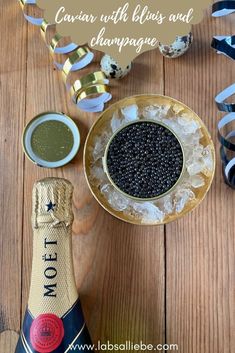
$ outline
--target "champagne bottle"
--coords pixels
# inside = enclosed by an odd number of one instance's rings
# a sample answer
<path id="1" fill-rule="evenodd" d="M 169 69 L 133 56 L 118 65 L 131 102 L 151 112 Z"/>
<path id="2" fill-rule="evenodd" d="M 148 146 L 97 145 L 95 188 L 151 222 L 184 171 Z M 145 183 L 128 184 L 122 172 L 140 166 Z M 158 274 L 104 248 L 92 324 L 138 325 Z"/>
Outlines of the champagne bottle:
<path id="1" fill-rule="evenodd" d="M 74 277 L 72 254 L 72 224 L 73 220 L 72 205 L 72 198 L 73 188 L 70 182 L 59 178 L 48 178 L 35 183 L 33 190 L 33 210 L 32 215 L 33 237 L 33 259 L 30 292 L 29 298 L 22 329 L 15 353 L 52 353 L 83 352 L 92 351 L 92 344 L 90 338 L 84 319 Z"/>

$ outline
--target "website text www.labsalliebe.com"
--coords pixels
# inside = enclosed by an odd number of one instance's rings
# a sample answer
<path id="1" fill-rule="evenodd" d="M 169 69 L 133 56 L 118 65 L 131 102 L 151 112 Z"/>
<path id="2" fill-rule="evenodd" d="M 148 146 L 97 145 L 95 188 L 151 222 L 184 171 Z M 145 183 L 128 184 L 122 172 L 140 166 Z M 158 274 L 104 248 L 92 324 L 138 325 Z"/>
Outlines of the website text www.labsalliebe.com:
<path id="1" fill-rule="evenodd" d="M 180 350 L 177 344 L 158 344 L 156 345 L 143 343 L 141 340 L 139 343 L 135 343 L 128 341 L 127 342 L 118 344 L 112 343 L 108 341 L 105 343 L 98 341 L 97 345 L 82 344 L 78 344 L 70 345 L 70 351 L 76 352 L 83 351 L 104 351 L 108 352 L 109 351 L 144 351 L 142 352 L 150 351 L 163 352 L 176 351 Z"/>

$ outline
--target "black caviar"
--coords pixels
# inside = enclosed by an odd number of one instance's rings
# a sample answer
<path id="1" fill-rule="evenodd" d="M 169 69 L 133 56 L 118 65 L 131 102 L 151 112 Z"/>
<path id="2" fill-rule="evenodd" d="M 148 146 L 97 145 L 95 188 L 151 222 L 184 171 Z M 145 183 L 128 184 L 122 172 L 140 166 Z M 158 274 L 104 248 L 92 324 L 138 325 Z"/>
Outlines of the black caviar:
<path id="1" fill-rule="evenodd" d="M 175 185 L 181 175 L 183 166 L 183 154 L 181 146 L 174 134 L 167 128 L 157 123 L 140 121 L 127 126 L 116 134 L 110 144 L 107 155 L 107 164 L 109 175 L 117 187 L 128 195 L 138 198 L 146 199 L 157 197 L 165 193 Z"/>

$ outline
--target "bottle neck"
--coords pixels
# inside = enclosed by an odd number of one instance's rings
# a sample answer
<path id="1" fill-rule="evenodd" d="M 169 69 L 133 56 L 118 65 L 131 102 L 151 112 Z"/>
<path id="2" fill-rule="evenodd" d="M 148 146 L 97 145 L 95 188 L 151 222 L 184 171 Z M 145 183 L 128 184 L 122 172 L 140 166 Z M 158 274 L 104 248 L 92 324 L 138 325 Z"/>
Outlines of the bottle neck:
<path id="1" fill-rule="evenodd" d="M 66 225 L 65 221 L 58 224 L 54 224 L 50 223 L 40 224 L 34 229 L 33 244 L 33 259 L 30 292 L 28 306 L 29 310 L 35 318 L 36 317 L 41 314 L 52 313 L 60 317 L 62 317 L 71 308 L 78 298 L 77 288 L 75 282 L 73 266 L 71 240 L 72 242 L 72 234 L 71 225 Z"/>

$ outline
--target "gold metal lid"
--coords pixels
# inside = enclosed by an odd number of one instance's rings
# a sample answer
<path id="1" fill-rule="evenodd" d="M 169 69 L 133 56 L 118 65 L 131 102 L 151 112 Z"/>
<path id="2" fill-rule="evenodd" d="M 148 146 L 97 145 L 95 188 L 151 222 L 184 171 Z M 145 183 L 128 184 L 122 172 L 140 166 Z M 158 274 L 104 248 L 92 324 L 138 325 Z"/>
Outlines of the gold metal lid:
<path id="1" fill-rule="evenodd" d="M 24 130 L 22 140 L 23 148 L 26 155 L 31 161 L 39 166 L 47 168 L 56 168 L 67 164 L 74 158 L 78 151 L 80 146 L 80 133 L 74 121 L 63 113 L 51 112 L 46 112 L 37 116 L 28 123 Z"/>

